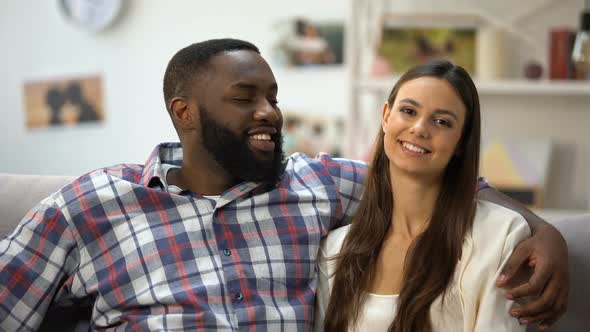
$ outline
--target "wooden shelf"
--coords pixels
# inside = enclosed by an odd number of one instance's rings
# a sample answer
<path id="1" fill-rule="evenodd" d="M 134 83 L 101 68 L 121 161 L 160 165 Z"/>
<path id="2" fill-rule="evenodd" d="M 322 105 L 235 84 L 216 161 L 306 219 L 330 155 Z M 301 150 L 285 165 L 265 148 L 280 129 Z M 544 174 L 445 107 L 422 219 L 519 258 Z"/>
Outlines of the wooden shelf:
<path id="1" fill-rule="evenodd" d="M 536 81 L 520 79 L 508 79 L 504 80 L 484 81 L 475 81 L 476 85 L 480 94 L 485 95 L 510 95 L 514 96 L 521 95 L 569 96 L 583 96 L 590 97 L 590 82 L 570 81 L 565 80 L 561 81 L 556 81 L 542 80 Z M 380 91 L 388 93 L 399 77 L 392 77 L 388 78 L 365 78 L 356 82 L 355 87 L 362 91 Z"/>

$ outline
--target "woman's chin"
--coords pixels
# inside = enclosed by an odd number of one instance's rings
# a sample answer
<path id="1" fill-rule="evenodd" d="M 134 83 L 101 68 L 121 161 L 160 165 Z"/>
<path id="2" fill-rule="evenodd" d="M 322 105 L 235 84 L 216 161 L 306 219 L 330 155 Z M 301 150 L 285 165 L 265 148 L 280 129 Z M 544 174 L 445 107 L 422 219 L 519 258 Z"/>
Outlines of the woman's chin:
<path id="1" fill-rule="evenodd" d="M 428 167 L 423 167 L 426 165 L 417 165 L 413 163 L 409 165 L 405 163 L 400 163 L 396 165 L 390 165 L 393 172 L 404 174 L 416 178 L 422 178 L 425 180 L 429 180 L 435 178 L 439 178 L 442 174 L 443 170 L 434 170 Z"/>

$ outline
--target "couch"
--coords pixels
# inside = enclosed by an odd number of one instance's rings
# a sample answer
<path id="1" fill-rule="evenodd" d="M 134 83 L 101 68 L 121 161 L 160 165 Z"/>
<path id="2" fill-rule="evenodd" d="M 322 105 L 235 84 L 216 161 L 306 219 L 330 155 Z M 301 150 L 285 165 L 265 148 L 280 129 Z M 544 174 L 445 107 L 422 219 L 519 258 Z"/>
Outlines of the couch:
<path id="1" fill-rule="evenodd" d="M 67 183 L 76 178 L 69 176 L 56 176 L 22 175 L 8 174 L 0 173 L 0 240 L 12 231 L 27 211 L 33 207 L 43 199 L 61 188 Z M 63 306 L 55 306 L 48 312 L 40 330 L 49 332 L 58 331 L 73 331 L 75 332 L 88 331 L 90 324 L 91 308 L 87 306 L 83 306 L 69 303 Z M 4 330 L 0 325 L 0 330 Z"/>
<path id="2" fill-rule="evenodd" d="M 569 332 L 590 330 L 590 213 L 573 216 L 563 217 L 551 217 L 548 221 L 561 231 L 567 241 L 569 249 L 570 282 L 571 286 L 568 311 L 555 326 L 551 327 L 551 331 L 564 331 Z M 59 189 L 73 178 L 66 176 L 48 176 L 4 174 L 0 173 L 0 237 L 5 236 L 14 229 L 17 224 L 27 211 L 49 194 Z M 87 329 L 90 316 L 88 308 L 75 306 L 59 307 L 47 315 L 41 330 L 50 331 L 75 331 Z M 527 331 L 536 331 L 535 327 L 531 325 Z"/>

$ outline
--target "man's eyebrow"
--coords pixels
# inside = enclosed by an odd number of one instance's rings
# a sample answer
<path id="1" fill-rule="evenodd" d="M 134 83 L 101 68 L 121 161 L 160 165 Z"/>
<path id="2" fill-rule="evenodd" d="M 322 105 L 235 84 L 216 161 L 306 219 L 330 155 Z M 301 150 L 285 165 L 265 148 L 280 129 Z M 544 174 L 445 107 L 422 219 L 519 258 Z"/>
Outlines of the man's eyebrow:
<path id="1" fill-rule="evenodd" d="M 258 87 L 254 84 L 242 82 L 239 82 L 232 85 L 231 88 L 236 88 L 240 89 L 253 90 L 257 88 Z"/>
<path id="2" fill-rule="evenodd" d="M 231 88 L 234 88 L 248 90 L 253 90 L 257 89 L 258 86 L 256 84 L 243 82 L 239 82 L 232 85 Z M 278 90 L 278 85 L 275 83 L 273 83 L 270 87 L 271 90 Z"/>

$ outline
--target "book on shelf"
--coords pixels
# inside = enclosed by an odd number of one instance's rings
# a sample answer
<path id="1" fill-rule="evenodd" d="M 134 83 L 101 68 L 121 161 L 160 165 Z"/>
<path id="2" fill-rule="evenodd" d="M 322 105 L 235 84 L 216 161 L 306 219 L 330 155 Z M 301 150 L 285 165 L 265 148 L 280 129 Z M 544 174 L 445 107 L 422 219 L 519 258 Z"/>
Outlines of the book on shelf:
<path id="1" fill-rule="evenodd" d="M 549 79 L 554 80 L 564 80 L 573 78 L 573 64 L 571 56 L 575 37 L 575 32 L 568 28 L 555 28 L 550 30 L 549 57 Z"/>

